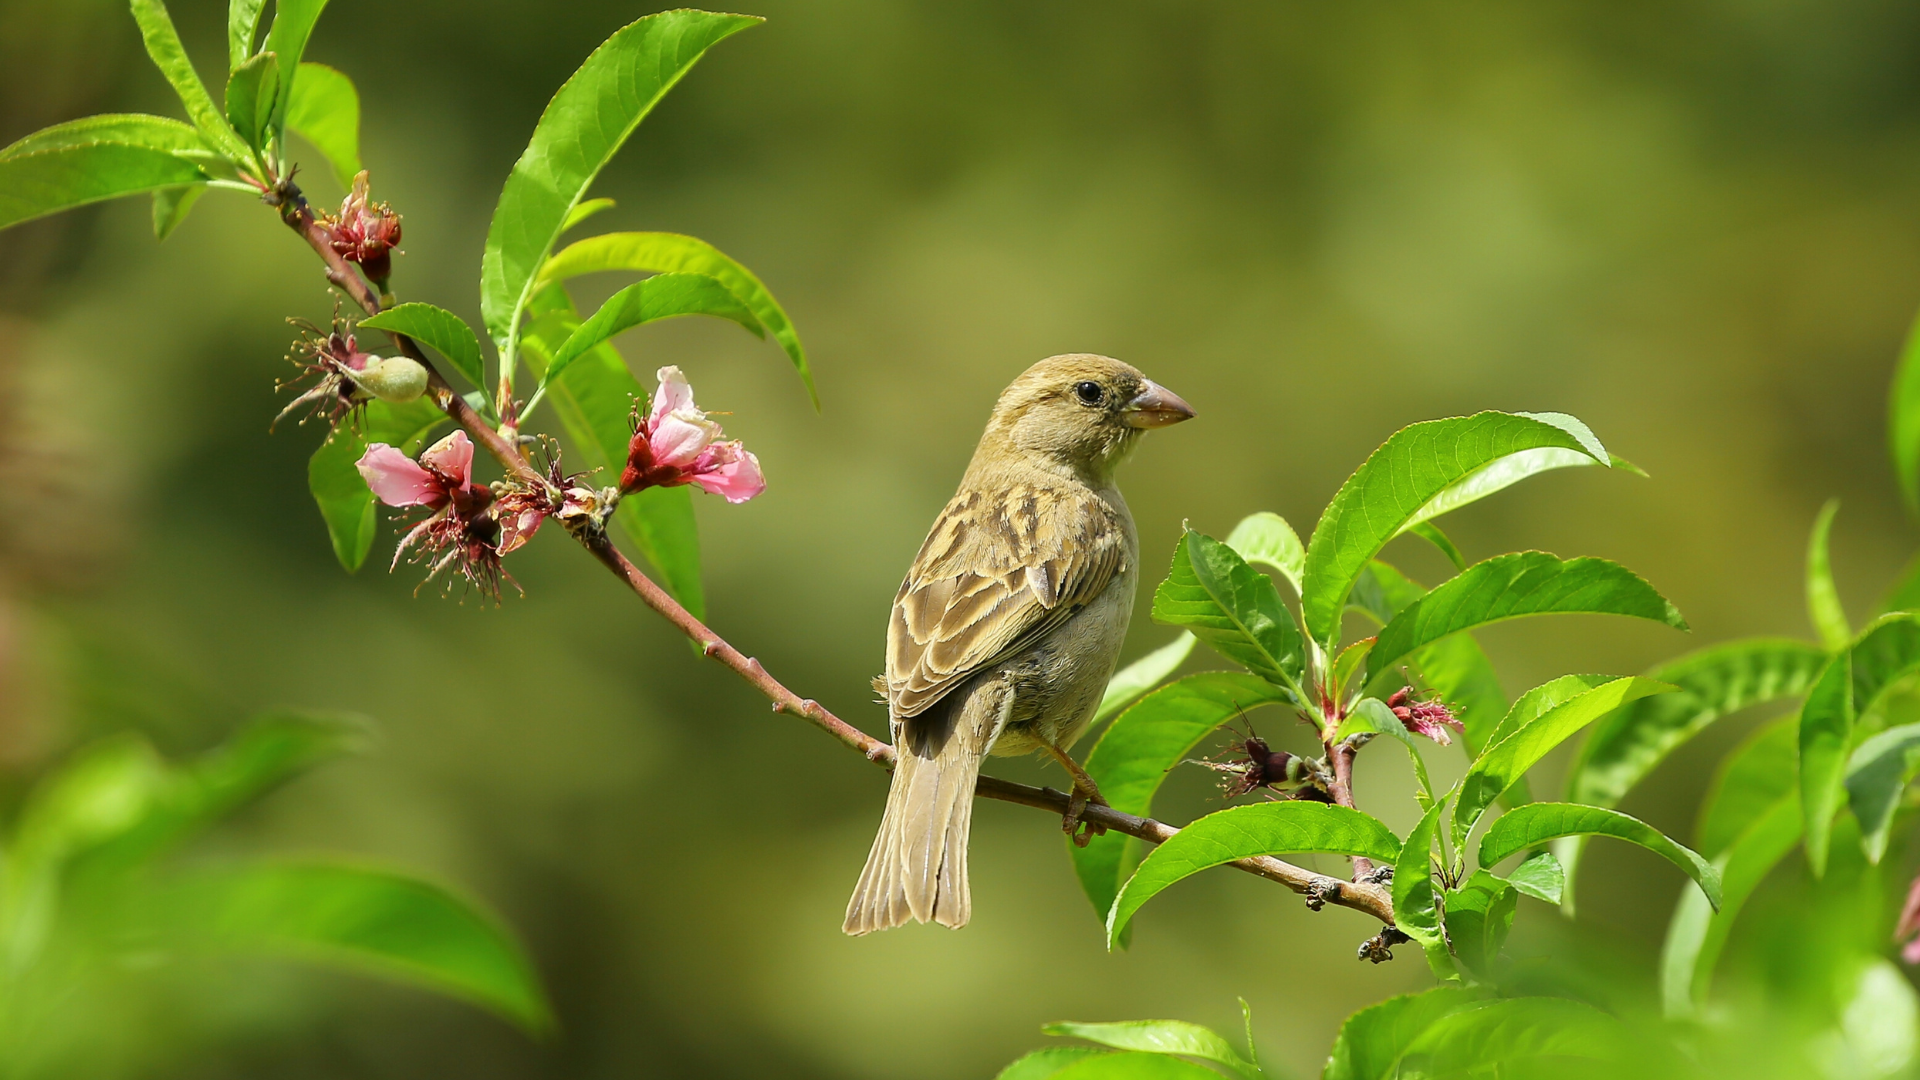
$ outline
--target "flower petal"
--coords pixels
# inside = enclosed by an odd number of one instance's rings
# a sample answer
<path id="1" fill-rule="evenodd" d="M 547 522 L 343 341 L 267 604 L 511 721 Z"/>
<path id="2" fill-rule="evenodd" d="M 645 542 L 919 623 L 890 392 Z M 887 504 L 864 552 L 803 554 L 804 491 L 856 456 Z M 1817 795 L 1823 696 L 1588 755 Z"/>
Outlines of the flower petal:
<path id="1" fill-rule="evenodd" d="M 649 428 L 656 427 L 667 414 L 677 411 L 690 411 L 704 418 L 695 405 L 690 384 L 677 366 L 668 365 L 657 370 L 659 384 L 654 395 L 649 415 Z"/>
<path id="2" fill-rule="evenodd" d="M 436 443 L 421 454 L 421 464 L 453 480 L 458 487 L 470 486 L 474 447 L 464 431 L 457 430 Z"/>
<path id="3" fill-rule="evenodd" d="M 742 503 L 765 491 L 766 483 L 755 455 L 743 448 L 738 441 L 711 445 L 690 478 L 692 483 L 711 493 L 721 495 L 732 503 Z"/>
<path id="4" fill-rule="evenodd" d="M 538 530 L 547 515 L 539 510 L 530 508 L 515 515 L 508 515 L 499 520 L 501 533 L 497 546 L 497 554 L 502 555 L 508 554 L 528 542 Z"/>
<path id="5" fill-rule="evenodd" d="M 420 505 L 438 505 L 447 497 L 434 476 L 395 447 L 382 443 L 373 443 L 355 464 L 368 486 L 380 501 L 392 507 L 406 507 Z"/>
<path id="6" fill-rule="evenodd" d="M 697 410 L 687 409 L 668 412 L 655 423 L 648 439 L 654 466 L 682 469 L 695 469 L 701 456 L 721 434 L 721 426 Z"/>

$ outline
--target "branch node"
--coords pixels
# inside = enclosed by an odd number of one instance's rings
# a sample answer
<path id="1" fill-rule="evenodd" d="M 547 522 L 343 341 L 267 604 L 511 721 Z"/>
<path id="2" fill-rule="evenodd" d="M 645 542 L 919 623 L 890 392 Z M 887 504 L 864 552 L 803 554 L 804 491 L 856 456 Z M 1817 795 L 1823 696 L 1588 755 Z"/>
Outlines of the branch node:
<path id="1" fill-rule="evenodd" d="M 711 639 L 702 643 L 702 651 L 704 656 L 711 657 L 722 648 L 722 642 L 716 639 Z"/>
<path id="2" fill-rule="evenodd" d="M 1393 959 L 1392 946 L 1411 941 L 1411 937 L 1395 926 L 1387 925 L 1377 935 L 1362 942 L 1358 949 L 1357 955 L 1359 960 L 1379 964 Z"/>
<path id="3" fill-rule="evenodd" d="M 1343 883 L 1331 877 L 1320 876 L 1310 882 L 1304 894 L 1306 906 L 1313 911 L 1320 911 L 1327 902 L 1339 902 L 1341 898 Z"/>

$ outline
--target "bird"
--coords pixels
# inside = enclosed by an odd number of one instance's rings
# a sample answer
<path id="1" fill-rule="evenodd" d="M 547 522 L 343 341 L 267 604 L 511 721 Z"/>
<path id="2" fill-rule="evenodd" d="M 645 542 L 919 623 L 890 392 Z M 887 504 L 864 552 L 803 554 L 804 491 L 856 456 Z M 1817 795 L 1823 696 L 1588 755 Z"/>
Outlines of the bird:
<path id="1" fill-rule="evenodd" d="M 937 518 L 895 597 L 888 626 L 885 671 L 873 684 L 885 696 L 896 757 L 883 819 L 845 914 L 844 933 L 860 935 L 917 921 L 961 928 L 971 915 L 967 853 L 975 789 L 984 757 L 1046 753 L 1074 777 L 1063 829 L 1083 846 L 1092 836 L 1078 826 L 1086 804 L 1102 801 L 1095 783 L 1067 752 L 1088 725 L 1112 674 L 1128 627 L 1139 572 L 1136 528 L 1113 474 L 1145 431 L 1182 422 L 1195 414 L 1185 401 L 1124 361 L 1076 352 L 1042 359 L 1017 377 L 999 397 L 957 492 Z"/>

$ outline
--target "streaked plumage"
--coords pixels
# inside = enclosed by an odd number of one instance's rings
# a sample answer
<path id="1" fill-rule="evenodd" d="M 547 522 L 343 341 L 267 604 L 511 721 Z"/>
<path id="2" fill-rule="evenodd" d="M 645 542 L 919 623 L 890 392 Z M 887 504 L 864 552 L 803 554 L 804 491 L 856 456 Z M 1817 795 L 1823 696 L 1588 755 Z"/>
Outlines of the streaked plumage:
<path id="1" fill-rule="evenodd" d="M 1072 353 L 1042 360 L 1004 391 L 955 497 L 938 518 L 897 594 L 889 627 L 885 677 L 875 683 L 886 695 L 898 758 L 883 822 L 847 911 L 846 933 L 861 934 L 917 919 L 959 928 L 971 916 L 966 857 L 974 789 L 983 756 L 1066 750 L 1084 730 L 1114 667 L 1128 625 L 1137 579 L 1137 541 L 1131 517 L 1112 475 L 1143 429 L 1177 422 L 1192 415 L 1186 404 L 1119 360 Z"/>

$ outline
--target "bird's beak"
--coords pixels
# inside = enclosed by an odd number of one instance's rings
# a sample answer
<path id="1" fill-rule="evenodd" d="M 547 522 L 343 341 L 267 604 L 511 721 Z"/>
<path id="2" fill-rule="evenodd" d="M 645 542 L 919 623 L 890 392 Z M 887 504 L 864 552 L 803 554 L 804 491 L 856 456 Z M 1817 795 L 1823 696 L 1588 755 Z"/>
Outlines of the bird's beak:
<path id="1" fill-rule="evenodd" d="M 1126 422 L 1133 427 L 1147 429 L 1169 426 L 1191 418 L 1195 415 L 1193 409 L 1178 395 L 1147 379 L 1141 392 L 1130 401 L 1123 412 Z"/>

